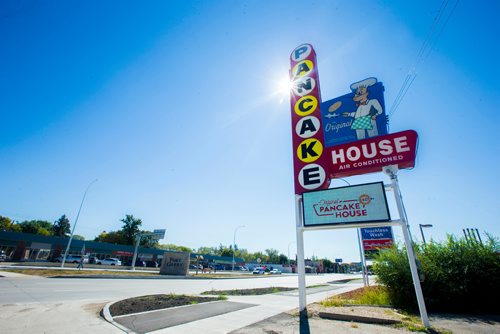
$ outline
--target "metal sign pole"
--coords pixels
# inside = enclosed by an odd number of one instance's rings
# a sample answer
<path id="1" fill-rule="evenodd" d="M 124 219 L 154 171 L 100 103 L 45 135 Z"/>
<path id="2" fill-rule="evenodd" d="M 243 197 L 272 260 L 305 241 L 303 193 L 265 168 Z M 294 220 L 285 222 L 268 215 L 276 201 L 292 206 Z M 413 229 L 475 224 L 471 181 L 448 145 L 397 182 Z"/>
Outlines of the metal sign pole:
<path id="1" fill-rule="evenodd" d="M 140 239 L 141 241 L 142 234 L 137 234 L 136 237 L 136 242 L 135 246 L 134 251 L 132 262 L 132 266 L 131 270 L 135 270 L 135 264 L 137 257 L 138 250 L 140 243 Z"/>
<path id="2" fill-rule="evenodd" d="M 300 195 L 296 195 L 295 201 L 296 221 L 297 250 L 297 270 L 298 276 L 299 298 L 299 311 L 303 316 L 306 311 L 306 293 L 305 272 L 304 249 L 303 231 L 302 213 L 302 209 L 301 204 L 302 198 Z"/>
<path id="3" fill-rule="evenodd" d="M 419 278 L 414 251 L 408 227 L 400 192 L 397 175 L 398 167 L 394 165 L 383 167 L 383 171 L 390 177 L 395 198 L 400 218 L 408 256 L 411 273 L 417 298 L 418 305 L 423 325 L 429 329 L 430 325 L 426 309 L 425 302 L 422 291 Z"/>
<path id="4" fill-rule="evenodd" d="M 368 286 L 368 279 L 367 275 L 365 258 L 364 253 L 361 235 L 360 228 L 357 228 L 358 242 L 360 255 L 361 267 L 362 271 L 363 281 L 365 287 Z"/>

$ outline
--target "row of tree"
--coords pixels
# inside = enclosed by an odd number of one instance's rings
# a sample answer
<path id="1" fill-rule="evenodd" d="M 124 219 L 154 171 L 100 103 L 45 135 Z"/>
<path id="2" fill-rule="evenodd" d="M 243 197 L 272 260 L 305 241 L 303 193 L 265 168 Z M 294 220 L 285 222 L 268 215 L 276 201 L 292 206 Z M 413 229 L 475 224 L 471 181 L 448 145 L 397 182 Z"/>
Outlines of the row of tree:
<path id="1" fill-rule="evenodd" d="M 28 220 L 20 222 L 15 221 L 8 217 L 0 216 L 0 231 L 9 231 L 60 237 L 69 237 L 71 230 L 71 225 L 67 216 L 63 214 L 59 219 L 52 223 L 44 220 Z M 145 235 L 141 239 L 141 245 L 147 247 L 159 247 L 158 241 L 152 239 L 151 232 L 140 229 L 142 223 L 141 219 L 134 218 L 133 215 L 128 215 L 120 221 L 124 224 L 119 231 L 101 232 L 93 241 L 127 245 L 134 245 L 136 235 L 141 233 Z M 84 236 L 74 235 L 73 238 L 85 240 Z"/>
<path id="2" fill-rule="evenodd" d="M 217 247 L 208 247 L 204 246 L 197 249 L 171 244 L 161 244 L 153 238 L 150 231 L 141 230 L 142 220 L 131 215 L 127 214 L 121 221 L 123 224 L 120 230 L 112 231 L 103 231 L 92 241 L 134 246 L 137 234 L 142 234 L 140 245 L 144 247 L 164 249 L 194 253 L 205 254 L 224 257 L 233 257 L 233 245 L 225 246 L 221 244 Z M 39 220 L 33 220 L 20 222 L 14 222 L 11 218 L 0 216 L 0 230 L 44 235 L 45 236 L 53 236 L 68 237 L 71 232 L 70 220 L 63 214 L 59 219 L 52 223 L 47 221 Z M 267 249 L 263 252 L 258 251 L 253 253 L 235 246 L 234 251 L 234 256 L 238 258 L 242 258 L 247 262 L 255 262 L 280 264 L 295 263 L 295 260 L 291 259 L 277 250 L 272 248 Z M 323 263 L 326 268 L 331 264 L 331 260 L 323 259 Z M 74 235 L 75 239 L 85 240 L 84 236 Z"/>
<path id="3" fill-rule="evenodd" d="M 240 249 L 236 247 L 234 249 L 234 256 L 239 258 L 243 258 L 247 262 L 256 262 L 260 259 L 261 263 L 287 264 L 289 260 L 287 256 L 283 254 L 280 254 L 278 250 L 271 248 L 267 249 L 263 252 L 259 251 L 255 252 L 249 252 L 245 249 Z M 225 246 L 220 243 L 219 247 L 201 247 L 194 251 L 201 254 L 205 254 L 228 257 L 233 257 L 233 245 Z"/>
<path id="4" fill-rule="evenodd" d="M 66 215 L 63 214 L 59 219 L 52 223 L 48 221 L 42 220 L 27 220 L 20 222 L 15 221 L 8 217 L 0 216 L 0 230 L 5 231 L 21 232 L 26 233 L 37 234 L 47 236 L 56 236 L 63 237 L 67 236 L 71 233 L 70 228 L 70 224 L 69 220 Z M 84 236 L 78 236 L 78 234 L 75 238 L 84 240 Z"/>

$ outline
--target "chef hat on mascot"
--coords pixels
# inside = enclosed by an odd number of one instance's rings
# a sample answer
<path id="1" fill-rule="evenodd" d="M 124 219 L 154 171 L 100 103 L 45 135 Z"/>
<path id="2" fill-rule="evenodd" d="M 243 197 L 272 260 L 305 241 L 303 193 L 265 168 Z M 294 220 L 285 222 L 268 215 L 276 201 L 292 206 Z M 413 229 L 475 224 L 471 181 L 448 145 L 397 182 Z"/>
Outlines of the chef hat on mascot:
<path id="1" fill-rule="evenodd" d="M 356 91 L 359 87 L 368 87 L 373 85 L 377 83 L 377 79 L 373 77 L 371 77 L 352 84 L 351 85 L 350 87 L 352 91 Z"/>

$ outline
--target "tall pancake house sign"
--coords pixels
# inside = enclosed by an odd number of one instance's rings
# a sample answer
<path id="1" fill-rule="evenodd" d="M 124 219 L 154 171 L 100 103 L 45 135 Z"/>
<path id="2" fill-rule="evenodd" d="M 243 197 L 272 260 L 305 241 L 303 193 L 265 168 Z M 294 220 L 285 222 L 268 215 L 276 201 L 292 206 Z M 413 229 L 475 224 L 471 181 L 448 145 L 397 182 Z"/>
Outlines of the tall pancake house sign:
<path id="1" fill-rule="evenodd" d="M 359 175 L 381 171 L 382 167 L 396 164 L 400 169 L 414 167 L 418 140 L 417 132 L 410 130 L 387 135 L 386 119 L 382 84 L 372 77 L 350 84 L 351 93 L 322 103 L 321 98 L 316 54 L 311 44 L 302 44 L 292 51 L 290 58 L 290 77 L 292 81 L 291 100 L 292 135 L 295 194 L 300 195 L 305 192 L 328 188 L 331 178 Z"/>
<path id="2" fill-rule="evenodd" d="M 351 93 L 323 102 L 321 99 L 316 52 L 310 44 L 302 44 L 293 50 L 290 56 L 290 76 L 292 87 L 290 95 L 295 195 L 296 205 L 297 256 L 299 287 L 299 310 L 305 313 L 306 305 L 303 231 L 310 230 L 352 227 L 361 228 L 372 228 L 399 225 L 402 229 L 423 326 L 430 327 L 422 293 L 406 216 L 399 187 L 397 173 L 399 169 L 414 167 L 418 141 L 418 134 L 412 130 L 388 134 L 382 83 L 372 76 L 350 84 Z M 382 182 L 329 189 L 331 179 L 365 174 L 383 172 L 392 180 L 388 186 Z M 392 221 L 386 199 L 386 189 L 392 190 L 400 218 Z M 384 240 L 366 241 L 366 245 L 380 245 Z"/>

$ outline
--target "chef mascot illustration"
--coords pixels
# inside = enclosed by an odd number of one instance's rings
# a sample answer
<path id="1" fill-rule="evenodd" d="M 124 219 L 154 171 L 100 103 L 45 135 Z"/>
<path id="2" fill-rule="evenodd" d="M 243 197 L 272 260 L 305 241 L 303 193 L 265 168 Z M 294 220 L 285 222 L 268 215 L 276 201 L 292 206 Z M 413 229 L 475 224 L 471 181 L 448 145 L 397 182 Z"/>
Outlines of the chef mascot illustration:
<path id="1" fill-rule="evenodd" d="M 353 100 L 356 102 L 357 110 L 354 112 L 345 112 L 341 115 L 345 117 L 353 117 L 354 119 L 351 125 L 351 129 L 355 130 L 358 140 L 366 138 L 365 137 L 366 132 L 369 137 L 373 137 L 378 136 L 378 131 L 376 121 L 377 116 L 381 115 L 383 112 L 382 106 L 377 99 L 369 99 L 369 87 L 377 83 L 377 79 L 372 77 L 360 81 L 352 84 L 350 87 L 354 94 Z"/>

